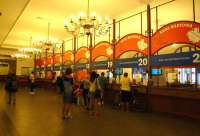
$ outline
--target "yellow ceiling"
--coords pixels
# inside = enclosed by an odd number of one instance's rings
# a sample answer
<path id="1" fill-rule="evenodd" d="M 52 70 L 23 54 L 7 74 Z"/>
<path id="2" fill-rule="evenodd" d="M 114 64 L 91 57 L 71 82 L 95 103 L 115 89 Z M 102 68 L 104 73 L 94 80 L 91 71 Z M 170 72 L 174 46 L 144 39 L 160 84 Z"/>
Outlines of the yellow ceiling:
<path id="1" fill-rule="evenodd" d="M 12 28 L 13 27 L 20 16 L 22 12 L 23 12 L 26 6 L 29 2 L 31 0 L 17 0 L 17 4 L 12 0 L 0 0 L 0 13 L 1 11 L 0 20 L 0 46 L 1 44 L 6 38 Z"/>
<path id="2" fill-rule="evenodd" d="M 0 0 L 0 10 L 3 14 L 0 18 L 0 41 L 2 47 L 8 47 L 13 48 L 17 47 L 29 46 L 30 42 L 30 37 L 36 38 L 41 37 L 47 37 L 48 25 L 48 20 L 51 24 L 50 29 L 50 36 L 59 39 L 66 39 L 71 36 L 65 31 L 64 26 L 64 20 L 68 17 L 72 15 L 78 15 L 81 11 L 85 12 L 87 5 L 87 0 L 26 0 L 15 0 L 15 2 L 12 0 Z M 148 0 L 90 0 L 90 11 L 96 11 L 97 15 L 105 16 L 109 16 L 111 18 L 117 18 L 119 19 L 132 14 L 140 11 L 146 9 L 146 4 Z M 172 0 L 149 0 L 153 3 L 150 4 L 153 6 Z M 179 1 L 188 3 L 189 0 L 175 0 Z M 169 12 L 167 8 L 163 12 L 163 14 Z M 177 13 L 181 13 L 185 10 L 178 10 Z M 185 13 L 189 15 L 192 13 Z M 161 23 L 165 25 L 165 22 Z M 19 18 L 20 13 L 22 13 Z M 26 7 L 24 11 L 24 7 Z M 155 21 L 154 19 L 151 20 Z"/>
<path id="3" fill-rule="evenodd" d="M 31 0 L 30 2 L 23 13 L 20 17 L 10 33 L 9 34 L 5 41 L 4 40 L 3 46 L 10 46 L 14 45 L 23 46 L 28 46 L 30 42 L 30 37 L 36 38 L 39 37 L 47 37 L 48 26 L 48 22 L 49 20 L 51 24 L 50 29 L 50 37 L 53 37 L 59 39 L 65 39 L 71 35 L 67 34 L 64 28 L 64 22 L 65 18 L 70 16 L 73 15 L 77 15 L 82 11 L 86 11 L 87 4 L 87 0 L 72 0 L 74 1 L 68 0 Z M 122 6 L 122 1 L 120 0 L 91 0 L 90 3 L 90 10 L 93 11 L 95 10 L 97 14 L 99 14 L 102 16 L 108 16 L 112 18 L 118 17 L 117 16 L 122 13 L 125 13 L 141 5 L 146 3 L 146 0 L 124 0 Z M 13 4 L 13 6 L 18 5 L 18 1 L 17 4 Z M 6 8 L 8 7 L 3 7 Z"/>

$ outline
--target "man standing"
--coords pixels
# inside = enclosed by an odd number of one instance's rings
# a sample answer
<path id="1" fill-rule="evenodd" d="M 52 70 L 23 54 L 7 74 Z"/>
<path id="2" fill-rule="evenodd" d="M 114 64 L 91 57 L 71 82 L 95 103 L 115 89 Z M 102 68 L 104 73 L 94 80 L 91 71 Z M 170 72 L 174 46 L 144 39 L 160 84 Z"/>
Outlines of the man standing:
<path id="1" fill-rule="evenodd" d="M 7 77 L 6 81 L 5 90 L 7 91 L 8 97 L 8 102 L 6 103 L 11 104 L 16 104 L 16 93 L 18 89 L 18 82 L 17 78 L 15 74 L 11 74 L 11 72 Z"/>
<path id="2" fill-rule="evenodd" d="M 106 73 L 102 72 L 100 77 L 98 78 L 101 90 L 101 105 L 105 104 L 104 103 L 103 99 L 104 97 L 104 92 L 106 88 L 107 80 L 106 76 L 105 78 L 105 74 Z"/>

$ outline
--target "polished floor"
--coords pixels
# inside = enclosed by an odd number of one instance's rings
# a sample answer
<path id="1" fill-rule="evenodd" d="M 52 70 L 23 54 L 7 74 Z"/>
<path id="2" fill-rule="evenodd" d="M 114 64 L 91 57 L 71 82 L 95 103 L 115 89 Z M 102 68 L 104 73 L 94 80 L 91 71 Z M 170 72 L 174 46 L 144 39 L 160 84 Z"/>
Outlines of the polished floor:
<path id="1" fill-rule="evenodd" d="M 10 105 L 6 104 L 5 99 L 5 93 L 1 84 L 0 87 L 0 136 L 200 136 L 200 120 L 194 120 L 186 118 L 179 118 L 172 116 L 160 114 L 150 113 L 138 113 L 140 112 L 127 113 L 119 111 L 111 107 L 105 107 L 101 109 L 101 117 L 93 117 L 88 115 L 87 111 L 75 105 L 72 112 L 73 116 L 72 120 L 67 120 L 63 121 L 61 118 L 61 112 L 62 100 L 60 95 L 54 91 L 47 90 L 37 89 L 36 94 L 33 96 L 29 94 L 27 88 L 20 89 L 17 95 L 17 101 L 16 105 Z"/>

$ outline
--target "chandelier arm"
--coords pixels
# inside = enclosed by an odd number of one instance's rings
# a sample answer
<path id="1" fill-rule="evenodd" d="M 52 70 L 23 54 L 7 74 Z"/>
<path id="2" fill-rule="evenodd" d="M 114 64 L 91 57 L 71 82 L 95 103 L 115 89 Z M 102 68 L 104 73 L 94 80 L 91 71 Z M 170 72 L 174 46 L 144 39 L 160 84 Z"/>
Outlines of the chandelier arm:
<path id="1" fill-rule="evenodd" d="M 47 39 L 48 41 L 46 42 L 49 42 L 50 28 L 50 22 L 48 22 L 48 32 Z"/>
<path id="2" fill-rule="evenodd" d="M 90 15 L 90 0 L 87 0 L 87 10 L 86 14 L 88 15 L 82 17 L 80 13 L 80 17 L 78 21 L 79 22 L 76 22 L 71 19 L 70 24 L 65 24 L 65 29 L 73 35 L 90 35 L 92 33 L 97 36 L 104 35 L 108 33 L 110 28 L 109 27 L 109 19 L 103 20 L 103 23 L 101 17 L 97 18 L 96 19 L 96 15 L 95 11 L 94 14 Z"/>
<path id="3" fill-rule="evenodd" d="M 90 7 L 89 0 L 88 0 L 87 11 L 87 17 L 89 20 L 90 8 L 89 10 Z"/>

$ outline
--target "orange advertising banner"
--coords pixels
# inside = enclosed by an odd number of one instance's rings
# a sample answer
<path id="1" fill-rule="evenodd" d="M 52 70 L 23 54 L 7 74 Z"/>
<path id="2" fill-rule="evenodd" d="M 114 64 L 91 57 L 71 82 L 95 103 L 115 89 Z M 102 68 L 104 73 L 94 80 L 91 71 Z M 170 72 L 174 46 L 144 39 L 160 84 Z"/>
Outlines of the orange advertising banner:
<path id="1" fill-rule="evenodd" d="M 61 64 L 61 55 L 59 54 L 55 54 L 54 57 L 54 64 Z"/>
<path id="2" fill-rule="evenodd" d="M 47 58 L 47 65 L 52 64 L 53 64 L 53 60 L 52 56 L 51 56 Z"/>
<path id="3" fill-rule="evenodd" d="M 90 55 L 89 49 L 85 47 L 82 47 L 78 49 L 75 55 L 75 62 L 77 62 L 81 59 L 88 59 L 89 61 Z"/>
<path id="4" fill-rule="evenodd" d="M 63 60 L 64 63 L 67 61 L 73 62 L 74 58 L 73 52 L 72 51 L 68 51 L 64 53 Z"/>
<path id="5" fill-rule="evenodd" d="M 46 58 L 41 58 L 41 66 L 47 65 L 46 64 Z"/>
<path id="6" fill-rule="evenodd" d="M 119 58 L 123 53 L 130 51 L 134 51 L 139 52 L 145 55 L 147 55 L 147 50 L 148 46 L 147 41 L 147 37 L 143 35 L 135 33 L 131 34 L 129 34 L 125 36 L 121 39 L 119 41 L 116 45 L 115 50 L 115 58 Z"/>
<path id="7" fill-rule="evenodd" d="M 155 33 L 152 38 L 152 55 L 161 49 L 167 46 L 175 43 L 179 43 L 192 44 L 197 46 L 200 47 L 200 23 L 198 23 L 190 21 L 178 21 L 165 25 L 167 26 L 164 26 Z"/>
<path id="8" fill-rule="evenodd" d="M 101 56 L 106 56 L 104 57 L 112 58 L 113 56 L 113 49 L 112 45 L 108 42 L 101 42 L 97 44 L 96 45 L 92 50 L 92 60 L 95 61 L 95 59 Z"/>
<path id="9" fill-rule="evenodd" d="M 41 65 L 41 60 L 40 59 L 36 59 L 35 64 L 36 62 L 35 66 L 36 64 L 36 67 L 40 67 Z"/>

